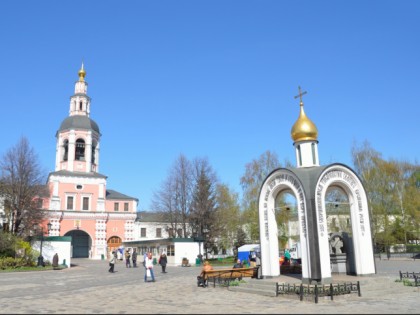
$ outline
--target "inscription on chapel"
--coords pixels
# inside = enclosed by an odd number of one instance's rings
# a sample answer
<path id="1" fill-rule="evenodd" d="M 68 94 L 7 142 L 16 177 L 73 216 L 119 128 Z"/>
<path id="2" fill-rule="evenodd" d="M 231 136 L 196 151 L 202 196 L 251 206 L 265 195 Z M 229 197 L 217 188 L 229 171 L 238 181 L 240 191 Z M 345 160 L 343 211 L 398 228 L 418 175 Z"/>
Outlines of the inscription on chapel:
<path id="1" fill-rule="evenodd" d="M 324 236 L 326 229 L 324 219 L 325 215 L 324 214 L 325 210 L 322 200 L 323 191 L 329 186 L 325 186 L 329 181 L 334 180 L 339 180 L 343 181 L 349 185 L 356 195 L 357 201 L 358 221 L 359 219 L 360 228 L 362 236 L 363 236 L 365 232 L 363 207 L 362 198 L 360 192 L 360 188 L 357 182 L 352 175 L 340 170 L 334 170 L 326 173 L 321 180 L 316 190 L 317 203 L 318 213 L 318 223 L 320 234 L 320 236 Z"/>
<path id="2" fill-rule="evenodd" d="M 293 176 L 289 174 L 280 174 L 273 179 L 267 183 L 266 190 L 264 196 L 264 201 L 265 201 L 263 205 L 264 209 L 264 216 L 265 236 L 267 240 L 269 239 L 268 208 L 268 204 L 267 202 L 272 192 L 277 186 L 282 185 L 286 185 L 294 187 L 297 192 L 298 213 L 300 220 L 300 226 L 302 233 L 302 237 L 306 237 L 307 233 L 305 212 L 305 208 L 303 188 L 301 186 L 298 180 Z"/>

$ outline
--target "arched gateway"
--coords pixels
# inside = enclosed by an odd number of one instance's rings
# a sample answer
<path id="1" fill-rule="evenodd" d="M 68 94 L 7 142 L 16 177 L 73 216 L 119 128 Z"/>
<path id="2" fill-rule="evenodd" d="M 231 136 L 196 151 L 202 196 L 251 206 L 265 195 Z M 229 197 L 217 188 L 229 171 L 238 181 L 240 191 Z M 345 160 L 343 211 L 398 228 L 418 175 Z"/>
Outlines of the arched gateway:
<path id="1" fill-rule="evenodd" d="M 67 236 L 71 236 L 72 240 L 71 242 L 72 254 L 71 258 L 89 258 L 90 256 L 90 252 L 92 244 L 92 240 L 88 233 L 84 231 L 77 229 L 69 231 L 64 235 Z"/>
<path id="2" fill-rule="evenodd" d="M 259 198 L 259 215 L 262 276 L 266 278 L 280 276 L 279 255 L 278 226 L 275 218 L 276 199 L 278 195 L 285 191 L 291 192 L 296 198 L 298 221 L 301 249 L 302 271 L 302 283 L 330 283 L 332 279 L 332 259 L 344 259 L 344 265 L 350 266 L 346 272 L 358 275 L 375 274 L 375 268 L 369 215 L 366 194 L 362 184 L 357 175 L 346 165 L 337 163 L 325 166 L 319 166 L 317 143 L 317 130 L 315 126 L 306 116 L 303 110 L 302 93 L 300 93 L 300 115 L 292 129 L 292 136 L 296 150 L 297 168 L 280 168 L 275 170 L 267 176 L 261 187 Z M 326 196 L 327 190 L 332 187 L 339 187 L 347 196 L 349 202 L 351 227 L 351 237 L 347 244 L 349 255 L 331 252 L 329 236 L 332 231 L 328 231 L 326 204 Z"/>

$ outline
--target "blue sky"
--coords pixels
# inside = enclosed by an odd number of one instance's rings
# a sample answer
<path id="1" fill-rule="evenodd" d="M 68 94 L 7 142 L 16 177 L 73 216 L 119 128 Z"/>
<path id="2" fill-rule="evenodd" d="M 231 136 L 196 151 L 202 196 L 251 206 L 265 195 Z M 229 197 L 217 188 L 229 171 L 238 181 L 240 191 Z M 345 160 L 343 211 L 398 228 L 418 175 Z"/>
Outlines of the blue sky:
<path id="1" fill-rule="evenodd" d="M 100 173 L 108 176 L 108 189 L 113 189 L 139 199 L 139 210 L 149 210 L 153 192 L 159 189 L 173 163 L 181 153 L 190 158 L 207 157 L 221 181 L 240 194 L 239 182 L 247 164 L 267 150 L 278 153 L 280 161 L 288 160 L 295 164 L 295 155 L 290 131 L 299 114 L 298 85 L 308 92 L 304 97 L 306 115 L 316 124 L 319 134 L 319 156 L 322 164 L 339 162 L 351 165 L 351 147 L 355 142 L 360 145 L 366 140 L 385 157 L 418 162 L 420 147 L 419 135 L 420 97 L 420 1 L 328 1 L 228 1 L 143 1 L 0 1 L 1 70 L 0 81 L 1 93 L 0 154 L 4 153 L 25 136 L 38 154 L 41 165 L 49 172 L 54 170 L 56 141 L 55 134 L 63 120 L 68 116 L 69 102 L 82 60 L 87 73 L 88 95 L 92 98 L 91 118 L 97 122 L 101 131 Z"/>

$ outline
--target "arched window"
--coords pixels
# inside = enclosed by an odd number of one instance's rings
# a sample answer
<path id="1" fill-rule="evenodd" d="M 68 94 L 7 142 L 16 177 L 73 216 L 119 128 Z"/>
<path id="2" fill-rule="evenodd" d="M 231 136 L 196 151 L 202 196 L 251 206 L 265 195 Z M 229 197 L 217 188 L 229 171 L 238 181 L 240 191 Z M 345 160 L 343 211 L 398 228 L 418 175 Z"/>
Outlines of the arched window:
<path id="1" fill-rule="evenodd" d="M 96 147 L 96 143 L 93 143 L 91 147 L 91 163 L 94 164 L 95 164 L 95 155 Z"/>
<path id="2" fill-rule="evenodd" d="M 313 164 L 317 164 L 316 157 L 315 147 L 315 143 L 312 143 L 311 146 L 312 152 L 312 156 Z"/>
<path id="3" fill-rule="evenodd" d="M 80 101 L 79 106 L 79 110 L 82 110 L 83 108 L 83 103 L 84 102 Z"/>
<path id="4" fill-rule="evenodd" d="M 67 139 L 65 141 L 64 139 L 63 146 L 64 151 L 63 154 L 63 161 L 67 161 L 68 159 L 68 145 L 69 143 Z"/>
<path id="5" fill-rule="evenodd" d="M 297 166 L 301 166 L 302 164 L 302 160 L 301 149 L 300 145 L 297 146 L 298 156 L 298 161 L 299 165 Z"/>
<path id="6" fill-rule="evenodd" d="M 85 160 L 85 142 L 83 139 L 79 139 L 76 141 L 75 156 L 75 160 Z"/>

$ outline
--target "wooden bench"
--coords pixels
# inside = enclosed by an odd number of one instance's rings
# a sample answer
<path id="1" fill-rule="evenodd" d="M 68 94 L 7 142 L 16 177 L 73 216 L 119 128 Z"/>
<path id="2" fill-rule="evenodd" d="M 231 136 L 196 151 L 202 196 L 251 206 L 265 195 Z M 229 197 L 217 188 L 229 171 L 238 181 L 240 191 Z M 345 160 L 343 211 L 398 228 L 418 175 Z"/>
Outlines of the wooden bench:
<path id="1" fill-rule="evenodd" d="M 232 281 L 236 279 L 240 280 L 245 277 L 258 278 L 258 267 L 254 267 L 250 268 L 239 268 L 219 269 L 215 269 L 208 271 L 202 271 L 199 277 L 203 280 L 205 287 L 207 284 L 210 280 L 213 280 L 213 286 L 215 287 L 217 279 L 218 284 L 222 282 L 229 284 L 231 280 Z"/>

